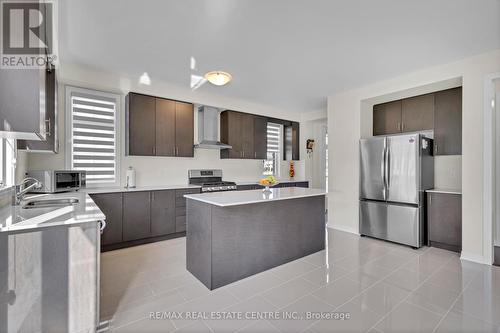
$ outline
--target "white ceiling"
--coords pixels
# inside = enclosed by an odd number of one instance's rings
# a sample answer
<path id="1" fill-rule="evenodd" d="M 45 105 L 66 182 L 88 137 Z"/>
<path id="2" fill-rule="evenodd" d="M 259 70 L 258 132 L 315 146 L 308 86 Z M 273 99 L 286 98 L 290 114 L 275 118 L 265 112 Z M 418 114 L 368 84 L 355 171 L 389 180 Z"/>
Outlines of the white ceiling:
<path id="1" fill-rule="evenodd" d="M 139 77 L 144 72 L 148 72 L 151 78 L 186 87 L 190 86 L 190 57 L 197 60 L 197 74 L 201 75 L 210 70 L 225 70 L 233 75 L 234 81 L 226 87 L 216 87 L 205 84 L 200 90 L 298 112 L 317 110 L 326 108 L 326 96 L 341 91 L 429 66 L 448 62 L 487 51 L 500 48 L 500 0 L 259 0 L 59 0 L 59 53 L 63 61 Z"/>

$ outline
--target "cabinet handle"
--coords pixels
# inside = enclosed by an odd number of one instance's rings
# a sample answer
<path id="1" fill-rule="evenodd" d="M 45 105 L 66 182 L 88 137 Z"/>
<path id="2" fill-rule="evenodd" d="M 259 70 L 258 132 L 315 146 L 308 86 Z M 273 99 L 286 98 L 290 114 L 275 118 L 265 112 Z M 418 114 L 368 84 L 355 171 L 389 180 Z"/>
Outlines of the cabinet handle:
<path id="1" fill-rule="evenodd" d="M 176 156 L 180 155 L 179 154 L 179 151 L 177 146 L 176 148 Z"/>
<path id="2" fill-rule="evenodd" d="M 401 123 L 401 130 L 404 131 L 405 125 L 404 123 Z"/>
<path id="3" fill-rule="evenodd" d="M 106 222 L 105 220 L 101 220 L 99 221 L 100 225 L 100 233 L 102 234 L 104 230 L 106 227 Z"/>
<path id="4" fill-rule="evenodd" d="M 435 152 L 437 155 L 438 151 L 438 146 L 439 145 L 435 144 Z"/>
<path id="5" fill-rule="evenodd" d="M 155 192 L 151 192 L 152 197 L 152 201 L 156 200 L 155 199 Z"/>
<path id="6" fill-rule="evenodd" d="M 152 154 L 155 155 L 156 155 L 156 149 L 154 145 L 152 148 Z"/>
<path id="7" fill-rule="evenodd" d="M 254 152 L 254 158 L 258 157 L 257 156 L 256 152 Z"/>
<path id="8" fill-rule="evenodd" d="M 51 120 L 50 118 L 46 120 L 45 119 L 46 125 L 46 134 L 47 136 L 51 136 Z"/>

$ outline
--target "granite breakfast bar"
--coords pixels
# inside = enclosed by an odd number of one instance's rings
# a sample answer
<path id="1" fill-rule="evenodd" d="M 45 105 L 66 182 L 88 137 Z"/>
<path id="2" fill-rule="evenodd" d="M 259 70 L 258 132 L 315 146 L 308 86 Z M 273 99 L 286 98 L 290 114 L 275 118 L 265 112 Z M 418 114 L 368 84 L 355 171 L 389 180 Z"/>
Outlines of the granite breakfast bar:
<path id="1" fill-rule="evenodd" d="M 319 251 L 325 249 L 325 192 L 319 189 L 299 188 L 276 188 L 267 193 L 262 190 L 216 192 L 214 193 L 184 195 L 187 199 L 187 239 L 186 243 L 187 269 L 191 273 L 207 287 L 212 290 L 252 275 Z"/>

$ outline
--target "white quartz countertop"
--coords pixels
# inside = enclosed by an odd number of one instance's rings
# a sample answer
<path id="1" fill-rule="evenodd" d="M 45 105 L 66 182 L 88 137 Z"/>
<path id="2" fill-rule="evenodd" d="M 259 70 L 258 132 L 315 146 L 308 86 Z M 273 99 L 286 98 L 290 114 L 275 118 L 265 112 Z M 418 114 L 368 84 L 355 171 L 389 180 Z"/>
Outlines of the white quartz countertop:
<path id="1" fill-rule="evenodd" d="M 187 183 L 183 184 L 174 184 L 147 186 L 139 186 L 134 188 L 116 187 L 89 188 L 81 190 L 81 192 L 85 192 L 90 194 L 107 193 L 129 192 L 148 191 L 170 190 L 173 189 L 192 189 L 201 188 L 201 186 L 188 184 Z M 278 183 L 303 182 L 308 181 L 304 179 L 298 179 L 284 178 L 282 179 L 277 179 Z M 254 181 L 236 181 L 235 183 L 238 185 L 258 185 L 258 180 Z"/>
<path id="2" fill-rule="evenodd" d="M 145 186 L 140 186 L 132 188 L 118 187 L 89 188 L 82 189 L 81 192 L 85 192 L 90 194 L 107 193 L 129 192 L 150 191 L 168 190 L 175 189 L 192 189 L 201 188 L 201 186 L 196 185 L 182 184 L 177 185 L 167 185 Z"/>
<path id="3" fill-rule="evenodd" d="M 431 193 L 437 193 L 454 194 L 462 194 L 462 193 L 461 189 L 448 189 L 440 188 L 436 188 L 434 189 L 426 190 L 426 192 Z"/>
<path id="4" fill-rule="evenodd" d="M 326 195 L 326 193 L 323 189 L 305 188 L 293 187 L 291 188 L 272 188 L 270 192 L 265 193 L 262 189 L 245 191 L 233 191 L 197 194 L 192 194 L 184 195 L 186 198 L 199 201 L 217 206 L 223 207 L 241 205 L 259 203 L 308 197 Z"/>
<path id="5" fill-rule="evenodd" d="M 44 227 L 63 226 L 79 224 L 104 220 L 106 217 L 89 196 L 84 192 L 68 192 L 70 193 L 54 194 L 30 195 L 25 198 L 25 201 L 36 199 L 50 199 L 73 198 L 78 199 L 78 203 L 74 205 L 63 206 L 44 208 L 34 208 L 26 209 L 21 206 L 7 206 L 0 208 L 0 232 L 4 232 L 27 231 L 31 229 L 39 229 Z"/>
<path id="6" fill-rule="evenodd" d="M 309 180 L 301 179 L 283 178 L 281 179 L 277 179 L 277 182 L 280 183 L 289 183 L 302 182 L 306 182 Z M 257 185 L 259 181 L 260 180 L 256 180 L 254 181 L 236 181 L 236 184 L 239 185 Z M 262 178 L 265 178 L 267 176 L 262 176 Z"/>

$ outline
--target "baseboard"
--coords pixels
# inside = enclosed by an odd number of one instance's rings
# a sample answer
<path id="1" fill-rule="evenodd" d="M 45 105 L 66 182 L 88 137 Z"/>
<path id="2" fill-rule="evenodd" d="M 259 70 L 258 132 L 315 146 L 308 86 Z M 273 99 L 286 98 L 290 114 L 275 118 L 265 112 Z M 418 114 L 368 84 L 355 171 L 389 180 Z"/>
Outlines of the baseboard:
<path id="1" fill-rule="evenodd" d="M 491 263 L 486 262 L 486 260 L 484 256 L 471 253 L 468 253 L 464 251 L 462 251 L 461 254 L 460 259 L 469 261 L 477 263 L 491 265 Z"/>
<path id="2" fill-rule="evenodd" d="M 327 227 L 337 230 L 354 234 L 359 235 L 358 229 L 356 228 L 345 226 L 341 226 L 337 225 L 327 224 Z"/>
<path id="3" fill-rule="evenodd" d="M 180 233 L 175 233 L 162 236 L 153 237 L 149 238 L 130 241 L 122 242 L 114 244 L 104 245 L 101 246 L 101 252 L 105 252 L 110 251 L 141 245 L 170 239 L 182 237 L 186 236 L 186 232 L 178 232 Z"/>

